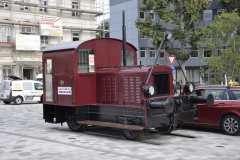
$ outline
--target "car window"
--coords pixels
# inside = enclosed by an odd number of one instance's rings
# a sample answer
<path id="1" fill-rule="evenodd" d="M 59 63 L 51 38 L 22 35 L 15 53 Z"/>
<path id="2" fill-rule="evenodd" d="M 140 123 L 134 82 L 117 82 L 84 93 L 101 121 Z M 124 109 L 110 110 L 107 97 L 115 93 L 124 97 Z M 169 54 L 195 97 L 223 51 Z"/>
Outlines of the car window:
<path id="1" fill-rule="evenodd" d="M 240 100 L 240 89 L 239 91 L 237 90 L 233 91 L 235 90 L 232 90 L 233 93 L 236 99 L 236 100 Z"/>
<path id="2" fill-rule="evenodd" d="M 23 89 L 26 90 L 33 90 L 33 87 L 31 82 L 24 82 L 23 85 Z"/>
<path id="3" fill-rule="evenodd" d="M 225 90 L 215 89 L 206 89 L 204 93 L 204 98 L 208 98 L 206 97 L 210 94 L 212 94 L 214 98 L 214 100 L 223 100 L 224 97 L 223 96 Z M 227 93 L 228 98 L 229 100 L 229 97 Z"/>
<path id="4" fill-rule="evenodd" d="M 8 82 L 2 82 L 1 86 L 1 90 L 9 90 L 10 88 L 10 83 Z"/>
<path id="5" fill-rule="evenodd" d="M 35 90 L 43 90 L 43 85 L 39 83 L 34 83 Z"/>
<path id="6" fill-rule="evenodd" d="M 230 99 L 229 96 L 228 92 L 225 92 L 222 100 L 229 100 Z"/>

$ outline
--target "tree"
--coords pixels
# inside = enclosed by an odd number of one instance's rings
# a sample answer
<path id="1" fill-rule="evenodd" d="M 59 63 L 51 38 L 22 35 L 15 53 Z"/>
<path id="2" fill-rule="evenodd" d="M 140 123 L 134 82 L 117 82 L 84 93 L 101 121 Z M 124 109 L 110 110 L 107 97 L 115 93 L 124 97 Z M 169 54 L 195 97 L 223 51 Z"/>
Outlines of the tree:
<path id="1" fill-rule="evenodd" d="M 197 22 L 201 22 L 201 15 L 203 11 L 208 9 L 210 3 L 209 0 L 143 0 L 144 7 L 139 9 L 144 12 L 149 11 L 153 11 L 158 16 L 159 20 L 164 22 L 164 24 L 172 25 L 171 29 L 173 33 L 174 39 L 178 41 L 181 44 L 176 47 L 181 50 L 177 55 L 178 60 L 179 59 L 181 63 L 181 67 L 185 70 L 185 63 L 190 57 L 190 55 L 195 54 L 197 49 L 196 41 L 200 40 L 196 35 L 196 31 L 201 30 L 197 26 Z M 153 46 L 159 46 L 160 42 L 164 36 L 163 34 L 166 30 L 165 27 L 157 23 L 153 24 L 151 20 L 150 13 L 145 20 L 138 19 L 135 23 L 136 27 L 140 29 L 140 34 L 144 36 L 151 37 L 153 38 Z M 173 54 L 169 48 L 166 44 L 164 47 L 170 55 Z M 182 81 L 185 82 L 184 76 L 181 76 Z M 189 47 L 186 49 L 184 48 Z"/>
<path id="2" fill-rule="evenodd" d="M 206 58 L 201 61 L 208 63 L 208 68 L 207 72 L 215 71 L 216 76 L 215 80 L 222 83 L 224 82 L 224 76 L 227 75 L 232 79 L 236 78 L 237 74 L 240 70 L 239 68 L 240 62 L 240 37 L 237 33 L 237 31 L 240 26 L 240 19 L 237 13 L 233 12 L 234 13 L 223 13 L 219 16 L 215 16 L 215 22 L 209 23 L 204 27 L 202 29 L 197 35 L 201 35 L 202 39 L 196 43 L 199 44 L 197 45 L 206 47 L 206 49 L 211 51 L 212 55 L 210 58 Z M 215 51 L 218 50 L 218 52 Z"/>
<path id="3" fill-rule="evenodd" d="M 237 11 L 240 16 L 240 10 L 237 8 L 240 8 L 240 0 L 218 0 L 218 5 L 223 7 L 228 9 L 226 10 L 229 12 Z"/>
<path id="4" fill-rule="evenodd" d="M 105 38 L 109 38 L 109 33 L 110 19 L 109 18 L 107 19 L 102 20 L 100 24 L 98 25 L 97 29 L 102 29 L 107 30 L 105 33 Z M 103 33 L 105 32 L 99 32 L 96 36 L 96 38 L 100 38 L 103 37 Z"/>

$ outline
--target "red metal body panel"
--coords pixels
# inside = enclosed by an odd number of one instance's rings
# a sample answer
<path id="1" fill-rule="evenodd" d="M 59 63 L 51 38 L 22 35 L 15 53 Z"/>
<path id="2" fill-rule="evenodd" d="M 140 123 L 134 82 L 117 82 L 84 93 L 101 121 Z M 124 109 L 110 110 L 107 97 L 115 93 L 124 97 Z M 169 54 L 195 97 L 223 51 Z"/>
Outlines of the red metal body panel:
<path id="1" fill-rule="evenodd" d="M 56 50 L 43 52 L 43 69 L 45 72 L 44 59 L 52 59 L 53 66 L 52 71 L 54 79 L 54 99 L 55 103 L 53 102 L 45 102 L 46 97 L 44 95 L 44 103 L 59 105 L 68 106 L 93 105 L 97 103 L 96 92 L 96 74 L 100 68 L 98 67 L 121 66 L 121 61 L 122 41 L 117 39 L 106 38 L 102 39 L 95 39 L 83 42 L 76 48 L 64 50 Z M 78 69 L 77 52 L 78 49 L 94 49 L 95 61 L 95 72 L 91 73 L 78 73 Z M 73 87 L 72 91 L 73 93 L 73 97 L 70 95 L 58 95 L 58 89 L 61 79 L 65 83 L 59 87 L 71 87 L 71 77 L 73 77 Z M 136 48 L 128 42 L 126 46 L 128 51 L 134 51 L 134 60 L 135 58 L 134 64 L 137 65 L 137 57 Z M 43 73 L 43 79 L 44 79 L 43 83 L 45 83 L 45 76 Z"/>

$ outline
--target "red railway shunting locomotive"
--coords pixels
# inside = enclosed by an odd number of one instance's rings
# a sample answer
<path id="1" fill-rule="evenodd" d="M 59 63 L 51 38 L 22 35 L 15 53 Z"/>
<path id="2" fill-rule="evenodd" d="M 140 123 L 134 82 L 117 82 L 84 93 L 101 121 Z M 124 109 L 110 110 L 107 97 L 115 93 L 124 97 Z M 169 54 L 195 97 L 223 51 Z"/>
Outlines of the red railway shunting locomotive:
<path id="1" fill-rule="evenodd" d="M 173 77 L 171 67 L 161 65 L 145 66 L 137 65 L 137 49 L 129 43 L 126 44 L 126 54 L 127 66 L 123 66 L 124 60 L 122 50 L 122 41 L 117 39 L 108 38 L 87 40 L 85 41 L 79 41 L 47 47 L 43 52 L 43 80 L 44 86 L 43 107 L 43 111 L 45 122 L 56 123 L 62 123 L 66 122 L 72 131 L 81 131 L 89 125 L 93 125 L 118 128 L 122 130 L 123 135 L 128 139 L 133 140 L 141 137 L 144 131 L 154 128 L 161 132 L 170 132 L 180 123 L 193 120 L 196 109 L 196 103 L 204 103 L 208 102 L 211 106 L 213 99 L 209 98 L 207 102 L 204 98 L 191 95 L 192 87 L 191 83 L 186 84 L 183 94 L 179 96 L 173 96 Z"/>

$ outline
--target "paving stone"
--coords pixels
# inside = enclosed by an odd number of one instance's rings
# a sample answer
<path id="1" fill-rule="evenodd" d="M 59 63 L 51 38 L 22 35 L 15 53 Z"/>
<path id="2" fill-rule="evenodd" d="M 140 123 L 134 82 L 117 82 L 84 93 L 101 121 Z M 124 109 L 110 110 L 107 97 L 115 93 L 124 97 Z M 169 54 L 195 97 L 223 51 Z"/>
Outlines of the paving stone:
<path id="1" fill-rule="evenodd" d="M 53 124 L 45 123 L 42 117 L 42 104 L 29 104 L 25 103 L 21 105 L 6 105 L 1 102 L 0 107 L 0 160 L 18 160 L 22 159 L 47 160 L 53 160 L 66 159 L 77 160 L 81 159 L 88 160 L 97 160 L 101 159 L 116 160 L 139 160 L 137 159 L 156 160 L 160 159 L 165 160 L 196 160 L 200 159 L 235 160 L 240 160 L 240 136 L 228 136 L 217 130 L 215 131 L 189 129 L 177 130 L 168 135 L 160 134 L 156 132 L 150 132 L 147 138 L 144 136 L 140 141 L 127 141 L 122 135 L 120 130 L 108 128 L 96 127 L 89 127 L 83 132 L 71 132 L 65 122 L 62 127 L 60 124 Z"/>

